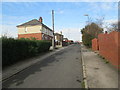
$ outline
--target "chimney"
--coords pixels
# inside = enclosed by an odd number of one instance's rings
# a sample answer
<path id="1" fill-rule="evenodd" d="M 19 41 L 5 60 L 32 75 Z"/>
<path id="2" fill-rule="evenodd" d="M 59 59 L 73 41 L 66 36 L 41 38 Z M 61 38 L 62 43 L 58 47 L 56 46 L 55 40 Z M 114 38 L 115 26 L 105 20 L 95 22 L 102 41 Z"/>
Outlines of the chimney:
<path id="1" fill-rule="evenodd" d="M 43 20 L 41 16 L 39 19 L 39 23 L 40 21 L 42 24 Z"/>
<path id="2" fill-rule="evenodd" d="M 62 35 L 62 31 L 60 31 L 61 36 Z"/>

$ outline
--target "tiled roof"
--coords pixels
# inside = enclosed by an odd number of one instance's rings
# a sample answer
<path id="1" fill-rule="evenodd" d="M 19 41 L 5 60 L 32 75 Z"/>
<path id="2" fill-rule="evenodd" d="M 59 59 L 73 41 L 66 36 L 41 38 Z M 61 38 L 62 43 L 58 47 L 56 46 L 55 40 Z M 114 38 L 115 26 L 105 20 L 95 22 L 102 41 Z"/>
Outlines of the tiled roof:
<path id="1" fill-rule="evenodd" d="M 59 35 L 64 36 L 60 34 L 58 34 L 60 33 L 55 33 L 55 35 Z"/>
<path id="2" fill-rule="evenodd" d="M 24 26 L 30 26 L 37 25 L 41 25 L 41 21 L 40 23 L 37 19 L 33 19 L 33 20 L 27 22 L 17 26 L 17 27 Z"/>
<path id="3" fill-rule="evenodd" d="M 32 20 L 27 22 L 17 26 L 17 27 L 26 26 L 32 26 L 37 25 L 41 25 L 46 28 L 52 31 L 52 29 L 51 29 L 44 24 L 40 22 L 36 19 L 34 19 Z"/>

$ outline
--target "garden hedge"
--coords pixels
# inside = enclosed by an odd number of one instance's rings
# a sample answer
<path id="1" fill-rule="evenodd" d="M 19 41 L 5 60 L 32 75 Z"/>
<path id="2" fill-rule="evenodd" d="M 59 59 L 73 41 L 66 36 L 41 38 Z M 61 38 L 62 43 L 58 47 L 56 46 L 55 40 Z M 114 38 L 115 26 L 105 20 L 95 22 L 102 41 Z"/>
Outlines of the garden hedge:
<path id="1" fill-rule="evenodd" d="M 18 39 L 10 38 L 2 37 L 2 66 L 5 67 L 21 60 L 23 60 L 27 58 L 31 57 L 43 52 L 49 51 L 50 45 L 51 47 L 51 43 L 50 41 L 36 40 L 22 39 Z"/>

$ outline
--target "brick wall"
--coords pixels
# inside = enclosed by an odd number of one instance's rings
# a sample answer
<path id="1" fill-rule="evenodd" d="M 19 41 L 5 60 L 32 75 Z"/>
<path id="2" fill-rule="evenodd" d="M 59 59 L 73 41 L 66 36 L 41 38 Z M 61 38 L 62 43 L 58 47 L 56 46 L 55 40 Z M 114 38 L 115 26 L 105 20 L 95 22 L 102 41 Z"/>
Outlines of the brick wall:
<path id="1" fill-rule="evenodd" d="M 21 38 L 29 38 L 33 37 L 37 39 L 38 40 L 42 40 L 42 34 L 40 33 L 34 33 L 30 34 L 18 34 L 18 38 L 20 39 Z"/>
<path id="2" fill-rule="evenodd" d="M 120 60 L 120 32 L 112 31 L 114 32 L 112 32 L 108 34 L 99 34 L 98 37 L 99 47 L 99 51 L 100 55 L 101 55 L 107 59 L 108 60 L 110 60 L 108 61 L 114 65 L 114 66 L 118 67 L 119 64 L 120 66 L 120 63 L 118 63 L 118 60 Z"/>
<path id="3" fill-rule="evenodd" d="M 92 41 L 92 50 L 95 51 L 99 50 L 98 41 L 97 37 L 96 39 L 95 37 Z"/>

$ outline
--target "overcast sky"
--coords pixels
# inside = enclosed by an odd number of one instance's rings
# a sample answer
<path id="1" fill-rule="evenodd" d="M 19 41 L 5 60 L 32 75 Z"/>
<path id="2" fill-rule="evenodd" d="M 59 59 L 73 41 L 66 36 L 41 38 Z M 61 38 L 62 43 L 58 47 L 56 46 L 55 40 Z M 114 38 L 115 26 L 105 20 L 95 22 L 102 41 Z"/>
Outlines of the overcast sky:
<path id="1" fill-rule="evenodd" d="M 43 23 L 47 25 L 48 27 L 52 28 L 51 10 L 54 10 L 55 12 L 55 32 L 59 32 L 62 31 L 64 36 L 70 39 L 76 40 L 80 40 L 81 42 L 81 34 L 80 29 L 81 29 L 86 25 L 87 17 L 84 16 L 84 14 L 88 14 L 93 20 L 97 19 L 99 17 L 104 16 L 106 22 L 113 22 L 117 20 L 118 18 L 118 3 L 116 2 L 3 2 L 2 5 L 2 11 L 0 15 L 3 17 L 1 18 L 0 17 L 0 21 L 2 19 L 2 25 L 0 22 L 0 26 L 2 26 L 2 31 L 3 33 L 7 33 L 11 36 L 13 37 L 17 37 L 17 30 L 16 26 L 20 24 L 24 23 L 33 19 L 39 19 L 40 16 L 43 17 Z"/>

